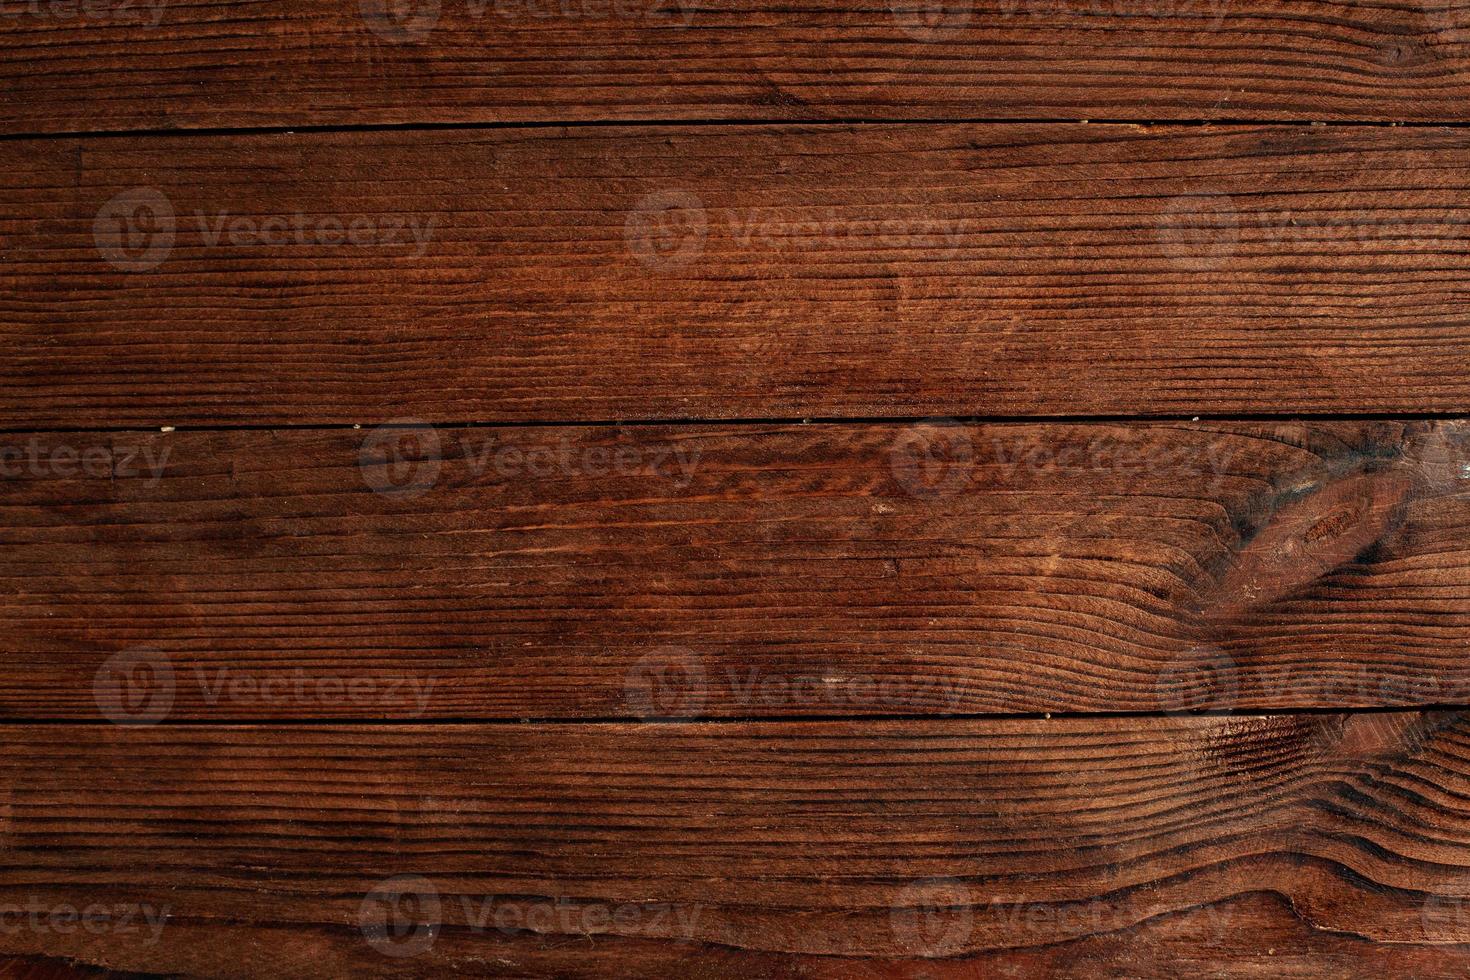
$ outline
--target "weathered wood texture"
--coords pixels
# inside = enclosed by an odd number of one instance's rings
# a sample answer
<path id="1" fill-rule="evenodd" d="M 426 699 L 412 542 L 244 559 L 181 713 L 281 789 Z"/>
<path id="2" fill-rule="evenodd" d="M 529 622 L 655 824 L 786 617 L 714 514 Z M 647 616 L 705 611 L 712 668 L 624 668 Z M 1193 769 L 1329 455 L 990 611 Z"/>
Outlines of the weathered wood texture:
<path id="1" fill-rule="evenodd" d="M 171 922 L 169 946 L 137 953 L 127 944 L 64 940 L 51 946 L 72 950 L 87 960 L 174 969 L 173 976 L 298 980 L 305 977 L 374 976 L 441 978 L 447 975 L 590 980 L 642 980 L 693 976 L 708 980 L 893 980 L 973 980 L 978 976 L 1069 978 L 1073 980 L 1175 980 L 1182 975 L 1269 980 L 1352 980 L 1364 976 L 1400 976 L 1423 980 L 1462 980 L 1470 960 L 1470 946 L 1459 944 L 1385 943 L 1315 929 L 1303 922 L 1278 895 L 1260 894 L 1158 917 L 1134 927 L 1039 947 L 979 951 L 956 957 L 842 956 L 762 952 L 691 940 L 673 942 L 605 933 L 563 939 L 526 931 L 439 932 L 432 949 L 411 958 L 386 957 L 348 931 L 298 925 L 272 928 L 219 921 L 200 926 Z M 41 954 L 0 961 L 0 974 L 18 980 L 93 980 L 100 977 L 149 979 L 157 974 L 105 970 Z M 231 951 L 227 963 L 209 944 Z"/>
<path id="2" fill-rule="evenodd" d="M 131 980 L 142 975 L 87 965 L 60 957 L 49 957 L 41 955 L 30 957 L 0 957 L 0 976 L 12 980 L 103 980 L 108 977 L 117 980 Z"/>
<path id="3" fill-rule="evenodd" d="M 1389 120 L 1464 121 L 1470 100 L 1470 10 L 1457 0 L 1375 4 L 1297 0 L 876 0 L 794 8 L 740 0 L 711 5 L 684 0 L 271 0 L 243 5 L 180 0 L 9 0 L 0 39 L 0 129 L 13 133 L 180 127 L 441 122 L 723 119 L 935 118 Z"/>
<path id="4" fill-rule="evenodd" d="M 5 536 L 0 546 L 0 614 L 5 622 L 0 711 L 13 717 L 186 719 L 762 716 L 1424 705 L 1470 703 L 1470 424 L 1373 422 L 1303 423 L 691 426 L 53 434 L 0 439 Z"/>
<path id="5" fill-rule="evenodd" d="M 0 422 L 34 427 L 239 422 L 372 422 L 403 414 L 437 421 L 1201 413 L 1454 412 L 1470 405 L 1469 130 L 1000 126 L 639 129 L 141 138 L 0 144 L 0 232 L 6 239 L 0 310 Z"/>
<path id="6" fill-rule="evenodd" d="M 1452 976 L 1466 965 L 1470 934 L 1470 733 L 1461 714 L 1019 721 L 550 726 L 92 728 L 4 727 L 5 847 L 0 853 L 0 951 L 166 974 L 239 977 L 368 974 L 596 975 L 646 969 L 663 976 L 703 964 L 712 975 L 915 975 L 926 957 L 942 977 L 994 963 L 1056 967 L 1076 975 L 1165 976 L 1159 956 L 1260 976 L 1279 954 L 1278 976 L 1322 975 L 1325 967 L 1391 965 L 1416 976 Z M 57 930 L 52 915 L 66 907 L 91 911 L 93 929 Z"/>
<path id="7" fill-rule="evenodd" d="M 307 977 L 374 976 L 441 978 L 447 975 L 590 980 L 633 980 L 693 976 L 708 980 L 893 980 L 969 980 L 989 976 L 1132 980 L 1175 980 L 1182 975 L 1269 980 L 1396 976 L 1427 980 L 1462 980 L 1470 958 L 1470 946 L 1455 944 L 1378 943 L 1355 936 L 1318 930 L 1303 922 L 1279 896 L 1259 893 L 1204 907 L 1160 916 L 1133 927 L 1044 946 L 982 951 L 946 958 L 885 956 L 839 957 L 813 954 L 764 952 L 692 940 L 670 941 L 607 933 L 563 938 L 516 930 L 440 931 L 431 949 L 411 958 L 386 957 L 352 932 L 336 927 L 272 927 L 213 921 L 200 925 L 171 920 L 166 943 L 139 953 L 135 943 L 86 941 L 73 935 L 31 945 L 65 951 L 86 961 L 133 964 L 183 977 L 300 980 Z M 150 977 L 156 975 L 98 968 L 43 954 L 0 959 L 0 976 L 21 980 L 85 980 Z M 229 950 L 229 960 L 212 949 Z"/>

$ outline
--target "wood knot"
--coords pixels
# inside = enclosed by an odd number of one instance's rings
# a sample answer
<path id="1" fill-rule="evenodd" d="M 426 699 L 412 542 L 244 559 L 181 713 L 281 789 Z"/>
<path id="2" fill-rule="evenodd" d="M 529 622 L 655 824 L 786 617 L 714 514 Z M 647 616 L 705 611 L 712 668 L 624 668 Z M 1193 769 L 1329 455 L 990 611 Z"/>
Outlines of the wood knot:
<path id="1" fill-rule="evenodd" d="M 1277 506 L 1235 558 L 1215 589 L 1202 603 L 1202 613 L 1208 621 L 1231 620 L 1296 591 L 1360 555 L 1386 535 L 1401 517 L 1401 507 L 1415 484 L 1411 476 L 1397 468 L 1362 473 L 1332 482 L 1308 495 Z"/>
<path id="2" fill-rule="evenodd" d="M 1378 50 L 1376 59 L 1380 64 L 1390 67 L 1410 67 L 1429 63 L 1435 60 L 1433 49 L 1418 37 L 1395 36 L 1387 40 Z"/>

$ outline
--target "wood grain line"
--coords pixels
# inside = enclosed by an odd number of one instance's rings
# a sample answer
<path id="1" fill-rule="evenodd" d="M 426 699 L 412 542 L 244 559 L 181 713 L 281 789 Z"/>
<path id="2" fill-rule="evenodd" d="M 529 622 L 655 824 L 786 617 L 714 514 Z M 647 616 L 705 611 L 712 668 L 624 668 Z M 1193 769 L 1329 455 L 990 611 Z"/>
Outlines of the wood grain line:
<path id="1" fill-rule="evenodd" d="M 995 961 L 1065 966 L 1067 952 L 1112 956 L 1112 967 L 1160 976 L 1157 955 L 1193 935 L 1199 958 L 1234 944 L 1242 976 L 1264 969 L 1280 936 L 1283 971 L 1311 966 L 1304 954 L 1421 966 L 1430 977 L 1465 963 L 1470 875 L 1470 737 L 1463 714 L 792 724 L 355 728 L 87 728 L 61 743 L 52 728 L 1 727 L 6 846 L 0 853 L 0 952 L 27 957 L 67 957 L 110 968 L 201 976 L 321 976 L 351 962 L 376 975 L 428 976 L 434 969 L 504 975 L 588 974 L 603 962 L 670 967 L 708 953 L 715 976 L 765 964 L 793 976 L 810 956 L 877 957 L 866 969 L 908 973 L 927 960 L 942 977 Z M 53 929 L 52 909 L 103 904 L 96 931 Z M 134 909 L 136 929 L 122 929 L 121 909 Z M 850 965 L 833 959 L 817 975 Z"/>
<path id="2" fill-rule="evenodd" d="M 1470 95 L 1470 9 L 1452 0 L 1384 4 L 1293 0 L 1089 2 L 1077 0 L 949 0 L 933 4 L 876 0 L 804 7 L 740 0 L 716 5 L 687 0 L 418 0 L 263 0 L 245 6 L 188 0 L 8 0 L 0 11 L 0 131 L 15 133 L 177 128 L 525 121 L 904 118 L 1207 119 L 1465 121 Z"/>
<path id="3" fill-rule="evenodd" d="M 0 361 L 0 422 L 12 428 L 376 422 L 396 417 L 474 421 L 1176 414 L 1457 413 L 1470 403 L 1470 343 L 1466 339 L 1470 130 L 1006 125 L 545 130 L 72 140 L 0 143 L 0 323 L 10 355 Z"/>
<path id="4" fill-rule="evenodd" d="M 0 717 L 145 720 L 735 717 L 1385 707 L 1470 703 L 1470 551 L 1470 425 L 1444 422 L 549 427 L 14 435 L 0 439 L 0 613 L 7 624 L 0 678 Z"/>

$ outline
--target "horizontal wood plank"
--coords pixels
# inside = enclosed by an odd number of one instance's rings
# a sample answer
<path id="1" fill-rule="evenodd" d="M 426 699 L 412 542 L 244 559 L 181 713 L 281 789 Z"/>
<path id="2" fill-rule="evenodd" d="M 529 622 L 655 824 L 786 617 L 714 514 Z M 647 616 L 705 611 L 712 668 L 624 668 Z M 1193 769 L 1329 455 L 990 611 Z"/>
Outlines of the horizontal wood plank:
<path id="1" fill-rule="evenodd" d="M 1470 100 L 1470 8 L 1457 0 L 1367 4 L 1306 0 L 978 0 L 848 0 L 840 4 L 775 7 L 747 0 L 708 5 L 691 0 L 264 0 L 243 6 L 186 0 L 10 0 L 0 14 L 0 130 L 15 133 L 171 128 L 526 121 L 907 118 L 1397 120 L 1464 121 Z"/>
<path id="2" fill-rule="evenodd" d="M 565 980 L 630 980 L 693 975 L 710 980 L 747 980 L 751 977 L 814 980 L 885 980 L 898 976 L 929 980 L 970 980 L 979 976 L 1041 976 L 1074 980 L 1174 980 L 1185 972 L 1216 978 L 1316 980 L 1323 976 L 1351 978 L 1366 972 L 1426 980 L 1462 980 L 1470 952 L 1467 944 L 1387 943 L 1312 928 L 1278 895 L 1258 893 L 1204 907 L 1166 914 L 1129 928 L 1038 947 L 978 951 L 946 958 L 893 955 L 860 957 L 764 952 L 681 938 L 678 942 L 607 933 L 563 939 L 526 931 L 489 929 L 465 934 L 441 929 L 430 949 L 409 958 L 385 956 L 353 932 L 341 928 L 212 921 L 200 926 L 176 919 L 169 922 L 168 941 L 140 951 L 109 936 L 85 940 L 74 935 L 54 935 L 28 945 L 69 954 L 0 957 L 0 972 L 14 980 L 139 980 L 156 975 L 83 965 L 102 961 L 196 977 L 301 978 L 323 976 L 438 978 L 446 974 Z"/>
<path id="3" fill-rule="evenodd" d="M 998 126 L 530 130 L 486 133 L 328 134 L 0 143 L 0 230 L 5 246 L 0 312 L 8 356 L 0 361 L 0 422 L 16 427 L 254 423 L 367 423 L 403 415 L 445 421 L 1381 412 L 1455 412 L 1470 404 L 1469 130 L 1172 127 Z"/>
<path id="4" fill-rule="evenodd" d="M 1395 706 L 1470 704 L 1470 423 L 1252 423 L 1153 424 L 665 426 L 46 434 L 0 438 L 0 614 L 7 625 L 0 662 L 0 714 L 16 717 L 162 719 L 715 717 Z"/>
<path id="5" fill-rule="evenodd" d="M 9 726 L 1 730 L 6 846 L 0 853 L 0 951 L 23 958 L 65 957 L 108 968 L 195 976 L 442 975 L 448 971 L 520 976 L 661 974 L 706 963 L 711 975 L 890 975 L 933 967 L 933 976 L 973 976 L 965 967 L 1060 968 L 1066 976 L 1164 976 L 1165 954 L 1230 975 L 1320 976 L 1332 963 L 1381 964 L 1418 976 L 1452 976 L 1470 954 L 1470 735 L 1462 713 L 1005 721 L 554 726 L 75 728 Z"/>

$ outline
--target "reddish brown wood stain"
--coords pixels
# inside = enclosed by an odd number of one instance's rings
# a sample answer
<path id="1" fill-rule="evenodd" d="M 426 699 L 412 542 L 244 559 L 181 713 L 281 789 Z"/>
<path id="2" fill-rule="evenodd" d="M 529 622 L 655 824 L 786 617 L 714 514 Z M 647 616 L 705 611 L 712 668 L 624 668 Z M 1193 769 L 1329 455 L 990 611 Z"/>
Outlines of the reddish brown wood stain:
<path id="1" fill-rule="evenodd" d="M 1466 8 L 1447 0 L 1397 5 L 1326 5 L 1308 0 L 1118 4 L 947 1 L 941 4 L 852 0 L 815 7 L 773 7 L 746 0 L 710 5 L 681 0 L 610 3 L 447 0 L 400 5 L 381 0 L 264 0 L 244 8 L 181 0 L 50 5 L 62 14 L 25 15 L 39 5 L 12 5 L 0 46 L 0 123 L 8 132 L 454 122 L 750 119 L 961 118 L 1465 121 L 1467 99 Z"/>
<path id="2" fill-rule="evenodd" d="M 0 904 L 23 896 L 48 907 L 104 896 L 143 908 L 168 936 L 0 933 L 0 950 L 24 957 L 46 950 L 128 970 L 225 972 L 262 934 L 292 936 L 266 975 L 288 975 L 311 955 L 339 964 L 407 959 L 415 974 L 446 968 L 475 949 L 506 958 L 503 968 L 553 973 L 578 943 L 592 947 L 581 970 L 714 954 L 718 972 L 818 954 L 892 970 L 910 959 L 963 957 L 980 964 L 1127 949 L 1139 964 L 1193 932 L 1209 951 L 1242 946 L 1226 963 L 1259 964 L 1276 953 L 1256 946 L 1253 930 L 1283 937 L 1282 956 L 1354 956 L 1442 971 L 1455 959 L 1434 944 L 1470 940 L 1458 913 L 1466 875 L 1463 715 L 1408 715 L 1366 739 L 1357 718 L 1091 719 L 571 726 L 79 728 L 80 743 L 60 746 L 46 730 L 12 725 L 4 772 L 25 804 L 11 816 L 0 874 Z M 1439 791 L 1405 795 L 1432 778 Z M 385 919 L 411 928 L 374 933 Z"/>
<path id="3" fill-rule="evenodd" d="M 1461 423 L 1265 423 L 667 426 L 196 433 L 62 433 L 0 437 L 0 451 L 38 458 L 0 486 L 8 523 L 0 598 L 12 661 L 0 706 L 13 716 L 96 719 L 123 691 L 96 683 L 167 684 L 169 720 L 692 717 L 1003 712 L 1157 711 L 1220 696 L 1219 708 L 1388 707 L 1459 701 L 1470 688 L 1470 669 L 1453 651 L 1470 646 L 1470 584 L 1461 551 L 1470 519 L 1465 483 L 1421 480 L 1404 490 L 1416 443 L 1461 447 Z M 1281 545 L 1342 514 L 1368 515 L 1282 559 Z M 111 462 L 94 476 L 52 463 L 64 450 L 85 459 L 94 447 Z M 936 444 L 950 453 L 943 467 L 922 474 L 912 464 Z M 1369 455 L 1386 461 L 1374 475 L 1338 476 Z"/>
<path id="4" fill-rule="evenodd" d="M 1242 616 L 1253 607 L 1271 603 L 1344 564 L 1386 534 L 1414 484 L 1411 475 L 1389 470 L 1336 479 L 1271 514 L 1266 524 L 1236 557 L 1205 610 L 1208 616 L 1227 619 Z"/>
<path id="5" fill-rule="evenodd" d="M 863 2 L 791 8 L 676 2 L 25 0 L 0 11 L 0 712 L 0 977 L 1080 978 L 1470 976 L 1470 955 L 1470 296 L 1469 10 L 1448 4 Z"/>
<path id="6" fill-rule="evenodd" d="M 13 427 L 366 424 L 407 417 L 433 422 L 980 416 L 1090 416 L 1460 412 L 1470 401 L 1465 291 L 1470 262 L 1461 207 L 1470 192 L 1470 131 L 1431 127 L 984 125 L 601 127 L 0 141 L 0 233 L 5 235 L 0 408 Z"/>

